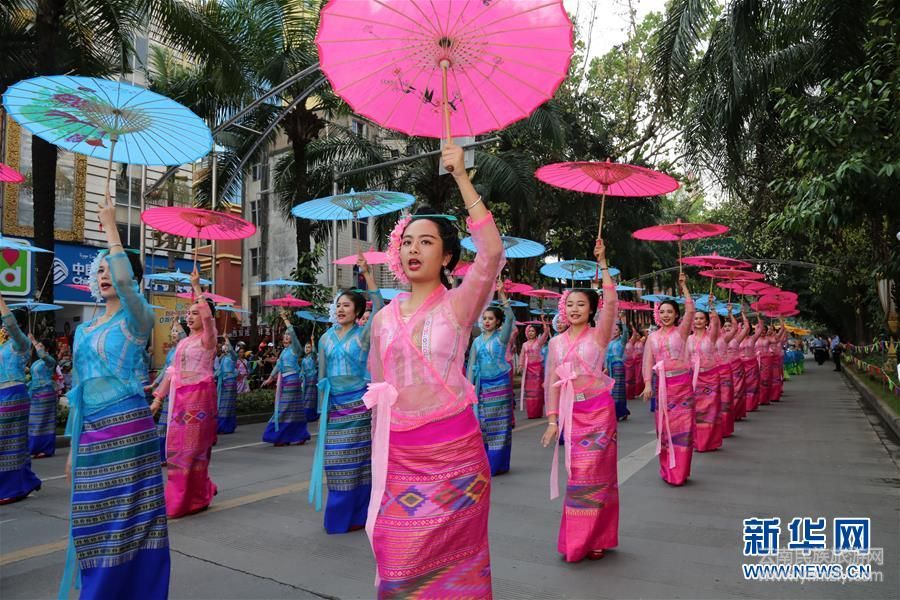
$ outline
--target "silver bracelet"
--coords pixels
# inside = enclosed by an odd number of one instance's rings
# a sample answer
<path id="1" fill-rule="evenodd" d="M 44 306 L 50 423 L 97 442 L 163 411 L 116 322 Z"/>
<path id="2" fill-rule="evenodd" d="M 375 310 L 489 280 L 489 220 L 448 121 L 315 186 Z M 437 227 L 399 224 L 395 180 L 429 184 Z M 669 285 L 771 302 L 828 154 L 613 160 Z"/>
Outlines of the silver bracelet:
<path id="1" fill-rule="evenodd" d="M 477 200 L 469 206 L 465 206 L 466 210 L 469 211 L 480 203 L 482 203 L 483 198 L 481 197 L 483 196 L 479 196 Z"/>

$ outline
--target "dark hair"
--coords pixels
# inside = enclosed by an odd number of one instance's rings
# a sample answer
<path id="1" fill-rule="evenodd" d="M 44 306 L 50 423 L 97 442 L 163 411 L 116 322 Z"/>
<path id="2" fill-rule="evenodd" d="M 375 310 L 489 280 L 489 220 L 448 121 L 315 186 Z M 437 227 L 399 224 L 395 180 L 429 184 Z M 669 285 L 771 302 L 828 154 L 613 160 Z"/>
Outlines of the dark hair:
<path id="1" fill-rule="evenodd" d="M 674 311 L 675 311 L 676 315 L 675 323 L 677 324 L 680 319 L 681 315 L 680 308 L 678 304 L 675 300 L 668 299 L 660 302 L 660 307 L 667 304 L 673 307 Z"/>
<path id="2" fill-rule="evenodd" d="M 707 311 L 698 310 L 694 313 L 697 314 L 703 314 L 705 317 L 707 325 L 710 323 L 710 319 L 709 314 Z"/>
<path id="3" fill-rule="evenodd" d="M 347 296 L 354 305 L 355 314 L 355 318 L 358 319 L 362 317 L 366 309 L 366 299 L 361 293 L 351 290 L 346 290 L 339 293 L 338 299 Z"/>
<path id="4" fill-rule="evenodd" d="M 599 304 L 599 296 L 596 290 L 590 289 L 577 289 L 570 292 L 570 297 L 572 294 L 579 293 L 583 294 L 588 298 L 589 306 L 588 326 L 593 326 L 596 314 Z"/>
<path id="5" fill-rule="evenodd" d="M 186 336 L 190 335 L 190 329 L 188 325 L 186 320 L 180 318 L 177 322 L 180 326 L 185 335 Z"/>
<path id="6" fill-rule="evenodd" d="M 485 312 L 491 312 L 495 317 L 498 323 L 498 327 L 504 324 L 505 319 L 505 315 L 503 311 L 499 308 L 495 306 L 488 306 L 485 310 Z"/>
<path id="7" fill-rule="evenodd" d="M 135 251 L 125 248 L 124 252 L 129 262 L 134 275 L 134 279 L 139 282 L 142 280 L 144 271 L 140 254 Z"/>
<path id="8" fill-rule="evenodd" d="M 526 325 L 524 330 L 526 334 L 529 328 L 533 329 L 536 335 L 538 334 L 538 329 L 536 325 L 532 323 L 526 324 Z"/>
<path id="9" fill-rule="evenodd" d="M 212 300 L 208 298 L 204 298 L 210 310 L 213 317 L 217 316 L 216 315 L 216 311 L 215 304 Z"/>
<path id="10" fill-rule="evenodd" d="M 447 271 L 452 272 L 456 266 L 460 258 L 461 252 L 461 245 L 457 228 L 451 220 L 443 218 L 424 217 L 420 220 L 427 220 L 435 224 L 438 230 L 441 239 L 444 254 L 450 254 L 450 260 L 446 266 Z M 413 218 L 417 215 L 433 215 L 438 212 L 428 205 L 421 205 L 413 214 Z M 443 269 L 440 272 L 441 283 L 449 290 L 452 286 Z"/>

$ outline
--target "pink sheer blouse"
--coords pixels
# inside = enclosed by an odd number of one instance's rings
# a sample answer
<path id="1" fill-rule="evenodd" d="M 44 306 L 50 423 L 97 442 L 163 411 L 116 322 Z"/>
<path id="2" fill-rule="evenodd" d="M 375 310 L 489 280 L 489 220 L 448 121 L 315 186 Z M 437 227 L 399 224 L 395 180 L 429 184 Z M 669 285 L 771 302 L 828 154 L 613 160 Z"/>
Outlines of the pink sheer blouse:
<path id="1" fill-rule="evenodd" d="M 689 299 L 685 304 L 685 311 L 677 327 L 662 328 L 650 333 L 644 345 L 642 371 L 645 383 L 649 385 L 652 380 L 652 372 L 655 364 L 662 361 L 664 370 L 672 373 L 689 369 L 691 360 L 687 342 L 692 324 L 695 311 L 693 301 Z"/>
<path id="2" fill-rule="evenodd" d="M 538 337 L 533 340 L 526 340 L 523 344 L 520 354 L 519 361 L 519 367 L 524 369 L 527 361 L 528 365 L 543 364 L 542 349 L 545 343 L 546 344 L 549 337 L 549 330 L 544 330 Z"/>
<path id="3" fill-rule="evenodd" d="M 214 318 L 208 305 L 204 300 L 197 303 L 203 328 L 197 333 L 192 333 L 178 343 L 171 365 L 162 383 L 154 395 L 159 398 L 165 397 L 168 393 L 173 380 L 177 380 L 178 385 L 192 384 L 213 379 L 213 365 L 216 349 L 217 332 Z M 177 371 L 177 375 L 171 371 Z"/>
<path id="4" fill-rule="evenodd" d="M 709 315 L 710 324 L 707 330 L 699 334 L 695 332 L 690 335 L 687 342 L 688 352 L 692 361 L 699 363 L 699 367 L 703 369 L 708 369 L 716 366 L 717 362 L 720 321 L 718 315 L 711 311 Z"/>
<path id="5" fill-rule="evenodd" d="M 551 339 L 549 343 L 547 361 L 547 375 L 545 379 L 545 395 L 548 399 L 547 415 L 559 414 L 560 400 L 560 387 L 556 385 L 559 378 L 557 367 L 564 363 L 570 364 L 575 377 L 573 382 L 575 393 L 591 397 L 612 387 L 613 380 L 602 373 L 608 345 L 612 336 L 617 310 L 617 297 L 614 285 L 608 286 L 604 285 L 603 290 L 603 304 L 598 315 L 596 326 L 586 328 L 576 337 L 572 337 L 571 329 Z"/>
<path id="6" fill-rule="evenodd" d="M 409 296 L 403 294 L 374 316 L 368 365 L 372 381 L 369 385 L 369 393 L 390 385 L 390 393 L 397 392 L 391 410 L 391 431 L 410 430 L 435 421 L 456 415 L 478 400 L 473 387 L 465 377 L 463 365 L 473 326 L 492 296 L 500 270 L 505 262 L 503 245 L 491 214 L 477 222 L 468 221 L 468 228 L 478 251 L 474 262 L 460 286 L 449 291 L 442 286 L 437 287 L 427 300 L 410 315 L 403 315 L 404 305 Z"/>

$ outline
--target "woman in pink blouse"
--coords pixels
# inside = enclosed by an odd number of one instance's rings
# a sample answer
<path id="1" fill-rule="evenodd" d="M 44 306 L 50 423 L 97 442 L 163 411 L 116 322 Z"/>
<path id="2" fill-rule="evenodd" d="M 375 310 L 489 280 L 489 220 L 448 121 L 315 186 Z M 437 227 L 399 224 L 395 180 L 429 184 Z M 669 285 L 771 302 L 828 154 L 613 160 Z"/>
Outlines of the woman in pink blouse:
<path id="1" fill-rule="evenodd" d="M 543 417 L 544 407 L 544 368 L 542 350 L 549 338 L 550 332 L 546 315 L 542 315 L 542 331 L 539 336 L 537 328 L 534 324 L 528 324 L 525 329 L 526 340 L 523 344 L 520 354 L 518 367 L 522 378 L 520 394 L 520 404 L 524 404 L 528 419 L 535 419 Z"/>
<path id="2" fill-rule="evenodd" d="M 685 314 L 680 317 L 678 304 L 671 300 L 662 301 L 658 309 L 659 329 L 649 334 L 644 348 L 643 369 L 644 389 L 642 395 L 645 401 L 650 399 L 656 390 L 658 399 L 656 412 L 657 448 L 660 464 L 660 477 L 671 485 L 681 486 L 689 478 L 695 426 L 695 410 L 690 357 L 687 346 L 695 311 L 694 303 L 687 287 L 685 274 L 679 276 L 679 282 L 685 301 Z"/>
<path id="3" fill-rule="evenodd" d="M 402 295 L 373 317 L 369 366 L 371 381 L 363 401 L 373 409 L 373 487 L 366 528 L 376 557 L 378 597 L 446 597 L 491 598 L 491 577 L 487 530 L 490 492 L 490 472 L 479 423 L 471 406 L 476 402 L 475 390 L 464 375 L 463 363 L 472 328 L 489 301 L 504 261 L 503 245 L 493 219 L 467 176 L 461 148 L 449 143 L 441 157 L 456 182 L 469 215 L 468 228 L 479 253 L 459 288 L 450 289 L 449 275 L 460 258 L 460 242 L 453 220 L 420 208 L 421 217 L 402 218 L 393 231 L 388 251 L 390 267 L 399 280 L 411 283 L 411 293 Z"/>
<path id="4" fill-rule="evenodd" d="M 749 328 L 746 317 L 743 313 L 743 307 L 741 313 L 743 320 L 743 326 L 739 325 L 735 317 L 731 312 L 731 304 L 728 304 L 729 320 L 723 325 L 727 334 L 732 334 L 727 343 L 726 355 L 731 376 L 732 386 L 732 411 L 733 415 L 731 428 L 733 432 L 733 423 L 742 420 L 746 415 L 746 401 L 744 393 L 744 370 L 740 352 L 740 345 L 747 335 Z"/>
<path id="5" fill-rule="evenodd" d="M 208 473 L 212 447 L 216 440 L 217 420 L 217 401 L 213 367 L 217 335 L 213 313 L 209 303 L 203 298 L 199 282 L 199 273 L 195 269 L 190 278 L 195 296 L 199 299 L 191 306 L 187 319 L 190 335 L 179 342 L 172 362 L 159 389 L 154 394 L 155 399 L 150 408 L 154 413 L 159 410 L 163 397 L 168 396 L 167 460 L 168 476 L 165 492 L 166 508 L 168 518 L 177 518 L 207 509 L 217 491 Z"/>
<path id="6" fill-rule="evenodd" d="M 568 290 L 561 300 L 560 313 L 570 325 L 566 332 L 553 338 L 549 343 L 546 381 L 549 423 L 541 441 L 544 447 L 554 443 L 554 456 L 551 471 L 551 500 L 559 496 L 557 469 L 560 435 L 564 440 L 565 464 L 568 476 L 557 547 L 566 562 L 603 558 L 605 550 L 618 546 L 617 421 L 612 391 L 614 380 L 602 372 L 617 313 L 615 284 L 609 274 L 603 241 L 597 240 L 595 252 L 603 280 L 603 305 L 595 326 L 599 298 L 595 290 Z"/>
<path id="7" fill-rule="evenodd" d="M 753 329 L 753 334 L 745 338 L 740 345 L 744 371 L 744 388 L 746 412 L 756 411 L 760 403 L 760 368 L 759 359 L 756 353 L 756 342 L 766 329 L 760 317 Z"/>
<path id="8" fill-rule="evenodd" d="M 695 415 L 696 427 L 694 437 L 694 449 L 699 452 L 713 451 L 721 447 L 723 438 L 722 421 L 720 415 L 721 405 L 717 343 L 720 329 L 720 320 L 715 310 L 715 298 L 711 294 L 709 300 L 710 312 L 696 311 L 693 318 L 693 330 L 687 341 L 688 353 L 692 360 Z"/>

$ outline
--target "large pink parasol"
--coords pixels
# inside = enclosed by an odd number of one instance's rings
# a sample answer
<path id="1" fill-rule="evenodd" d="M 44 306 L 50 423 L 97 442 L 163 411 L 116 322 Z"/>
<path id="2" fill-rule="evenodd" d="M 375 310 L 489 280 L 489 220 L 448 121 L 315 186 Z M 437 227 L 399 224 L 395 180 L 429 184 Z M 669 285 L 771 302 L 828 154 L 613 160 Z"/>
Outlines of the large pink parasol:
<path id="1" fill-rule="evenodd" d="M 283 297 L 272 299 L 265 304 L 269 306 L 274 306 L 298 308 L 308 307 L 313 305 L 312 302 L 292 296 L 291 294 L 288 294 Z"/>
<path id="2" fill-rule="evenodd" d="M 682 241 L 687 240 L 698 239 L 717 236 L 729 231 L 729 227 L 724 225 L 707 223 L 686 223 L 677 218 L 676 223 L 657 225 L 637 230 L 632 234 L 634 238 L 649 241 L 677 242 L 679 254 L 679 274 L 682 269 L 681 259 L 682 255 Z"/>
<path id="3" fill-rule="evenodd" d="M 224 304 L 228 305 L 235 304 L 236 300 L 210 292 L 202 292 L 202 297 L 206 298 L 212 301 L 216 304 Z M 178 298 L 194 300 L 195 298 L 193 292 L 184 292 L 176 294 Z"/>
<path id="4" fill-rule="evenodd" d="M 761 281 L 739 280 L 735 280 L 733 281 L 721 282 L 717 284 L 719 287 L 731 290 L 742 295 L 759 295 L 764 291 L 770 289 L 770 285 Z"/>
<path id="5" fill-rule="evenodd" d="M 573 52 L 573 27 L 561 0 L 468 1 L 450 0 L 331 0 L 321 11 L 317 43 L 321 69 L 335 90 L 355 111 L 385 127 L 411 135 L 430 137 L 472 136 L 502 128 L 531 114 L 536 108 L 551 98 L 566 76 Z"/>
<path id="6" fill-rule="evenodd" d="M 681 264 L 714 269 L 726 268 L 735 269 L 746 269 L 752 267 L 751 263 L 728 257 L 722 256 L 714 252 L 710 255 L 705 255 L 685 257 L 680 260 Z"/>
<path id="7" fill-rule="evenodd" d="M 504 291 L 508 294 L 524 294 L 534 289 L 533 287 L 527 284 L 514 282 L 511 280 L 505 280 L 503 283 L 504 287 Z"/>
<path id="8" fill-rule="evenodd" d="M 146 210 L 141 214 L 142 221 L 149 226 L 162 232 L 189 238 L 212 240 L 235 240 L 247 238 L 256 233 L 256 226 L 241 218 L 228 213 L 188 207 L 159 207 Z M 195 246 L 194 261 L 196 267 L 198 242 Z"/>
<path id="9" fill-rule="evenodd" d="M 573 162 L 555 163 L 541 167 L 534 173 L 538 179 L 553 186 L 574 191 L 601 195 L 601 205 L 598 234 L 601 238 L 606 196 L 621 197 L 649 197 L 669 193 L 677 189 L 680 185 L 677 180 L 663 173 L 635 165 L 615 163 L 607 160 L 603 162 Z"/>
<path id="10" fill-rule="evenodd" d="M 0 182 L 18 184 L 24 182 L 25 178 L 20 172 L 5 164 L 0 163 Z"/>
<path id="11" fill-rule="evenodd" d="M 388 261 L 387 253 L 378 251 L 370 251 L 362 253 L 363 255 L 369 265 L 373 265 L 386 264 Z M 333 261 L 333 264 L 340 265 L 357 265 L 358 254 L 352 254 Z"/>
<path id="12" fill-rule="evenodd" d="M 737 280 L 749 281 L 747 280 L 761 280 L 765 279 L 765 274 L 760 272 L 751 271 L 747 271 L 739 269 L 721 268 L 701 271 L 698 273 L 702 276 L 709 277 L 716 279 Z"/>

